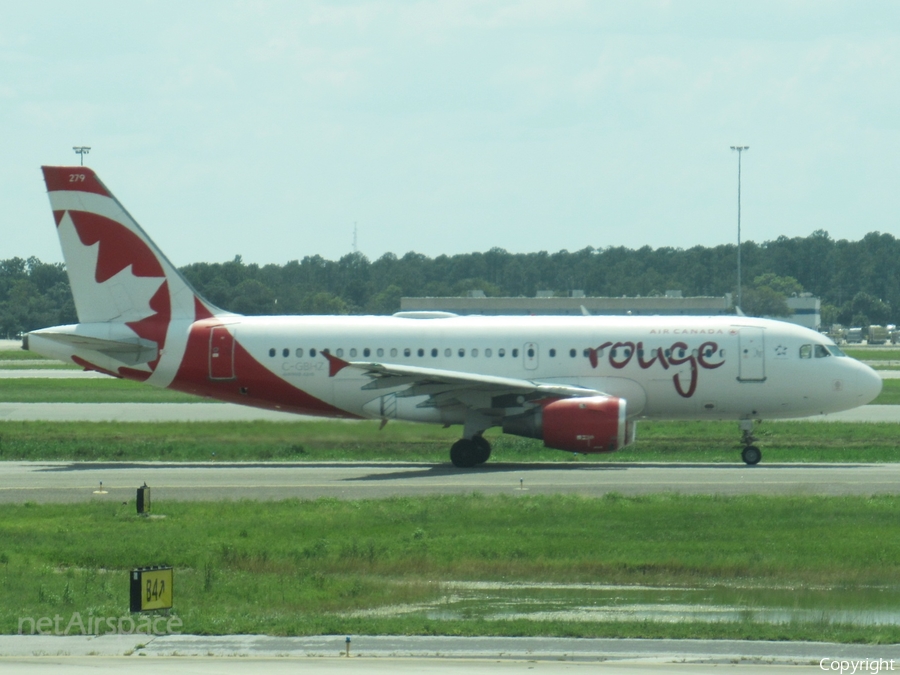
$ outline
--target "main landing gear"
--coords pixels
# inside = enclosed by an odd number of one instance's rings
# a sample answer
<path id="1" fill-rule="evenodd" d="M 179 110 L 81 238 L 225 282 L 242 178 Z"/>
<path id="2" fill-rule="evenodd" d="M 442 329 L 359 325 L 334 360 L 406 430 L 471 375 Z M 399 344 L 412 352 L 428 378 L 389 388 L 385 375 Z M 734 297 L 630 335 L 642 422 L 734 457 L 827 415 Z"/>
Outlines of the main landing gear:
<path id="1" fill-rule="evenodd" d="M 743 461 L 748 465 L 754 465 L 758 464 L 762 457 L 760 449 L 752 443 L 759 439 L 753 436 L 753 420 L 740 420 L 740 426 L 742 433 L 742 442 L 744 446 L 741 455 Z"/>
<path id="2" fill-rule="evenodd" d="M 491 448 L 490 443 L 478 434 L 469 439 L 463 438 L 454 443 L 451 448 L 450 455 L 453 465 L 460 468 L 470 468 L 484 463 L 489 459 L 491 452 Z"/>

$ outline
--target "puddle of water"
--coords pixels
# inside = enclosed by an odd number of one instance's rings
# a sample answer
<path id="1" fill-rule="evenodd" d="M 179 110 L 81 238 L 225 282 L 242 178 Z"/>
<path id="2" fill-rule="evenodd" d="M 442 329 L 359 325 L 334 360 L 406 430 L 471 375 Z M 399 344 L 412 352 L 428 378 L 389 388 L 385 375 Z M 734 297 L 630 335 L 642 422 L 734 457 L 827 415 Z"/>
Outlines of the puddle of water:
<path id="1" fill-rule="evenodd" d="M 353 616 L 421 615 L 432 620 L 472 619 L 497 620 L 517 619 L 571 621 L 741 622 L 746 621 L 777 624 L 794 622 L 835 623 L 864 626 L 900 625 L 900 588 L 829 589 L 805 589 L 738 587 L 682 588 L 577 584 L 506 584 L 494 582 L 451 582 L 439 586 L 447 594 L 432 603 L 388 606 L 355 612 Z"/>

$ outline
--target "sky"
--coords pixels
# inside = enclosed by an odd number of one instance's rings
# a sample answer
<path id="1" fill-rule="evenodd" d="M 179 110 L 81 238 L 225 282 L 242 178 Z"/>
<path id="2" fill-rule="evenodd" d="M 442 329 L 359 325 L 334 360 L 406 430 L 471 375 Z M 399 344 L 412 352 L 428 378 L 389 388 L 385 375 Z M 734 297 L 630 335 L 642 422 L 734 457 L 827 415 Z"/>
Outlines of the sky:
<path id="1" fill-rule="evenodd" d="M 760 242 L 826 230 L 835 239 L 858 240 L 871 230 L 898 234 L 900 174 L 900 3 L 889 1 L 607 1 L 548 0 L 403 2 L 179 1 L 34 0 L 5 4 L 0 15 L 0 259 L 35 256 L 47 262 L 62 261 L 39 167 L 78 164 L 72 146 L 90 145 L 89 164 L 175 264 L 232 260 L 277 264 L 314 255 L 336 260 L 356 248 L 370 259 L 412 251 L 433 256 L 502 248 L 514 253 L 610 247 L 713 246 L 737 241 L 738 156 L 729 146 L 749 145 L 742 159 L 742 239 Z"/>

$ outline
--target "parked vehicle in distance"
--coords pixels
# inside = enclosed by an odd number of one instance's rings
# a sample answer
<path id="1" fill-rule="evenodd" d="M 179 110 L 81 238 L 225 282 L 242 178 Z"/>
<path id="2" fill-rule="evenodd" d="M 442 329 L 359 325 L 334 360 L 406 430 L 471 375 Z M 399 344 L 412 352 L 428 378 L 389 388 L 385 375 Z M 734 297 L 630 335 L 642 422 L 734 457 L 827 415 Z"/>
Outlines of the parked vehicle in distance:
<path id="1" fill-rule="evenodd" d="M 882 345 L 887 343 L 890 339 L 890 333 L 885 327 L 878 325 L 870 325 L 868 331 L 867 344 L 872 345 Z"/>
<path id="2" fill-rule="evenodd" d="M 863 341 L 863 329 L 860 327 L 850 327 L 847 331 L 845 340 L 849 344 L 861 344 Z"/>

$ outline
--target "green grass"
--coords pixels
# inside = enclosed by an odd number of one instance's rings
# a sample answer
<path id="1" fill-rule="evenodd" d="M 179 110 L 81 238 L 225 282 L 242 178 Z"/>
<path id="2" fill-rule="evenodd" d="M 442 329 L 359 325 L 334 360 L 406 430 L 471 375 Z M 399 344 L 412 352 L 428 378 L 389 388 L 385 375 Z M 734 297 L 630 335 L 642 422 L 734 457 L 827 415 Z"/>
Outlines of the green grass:
<path id="1" fill-rule="evenodd" d="M 0 633 L 16 632 L 19 617 L 80 613 L 115 617 L 127 613 L 127 569 L 152 564 L 175 565 L 175 608 L 187 632 L 204 634 L 263 633 L 278 635 L 329 634 L 375 634 L 550 635 L 658 637 L 739 637 L 762 639 L 820 639 L 853 642 L 898 642 L 900 627 L 856 627 L 820 622 L 767 625 L 751 619 L 722 624 L 635 622 L 492 620 L 476 612 L 446 620 L 424 613 L 348 617 L 350 613 L 404 604 L 441 603 L 450 591 L 441 583 L 454 581 L 571 582 L 701 588 L 737 587 L 749 606 L 765 601 L 772 588 L 815 591 L 813 605 L 828 609 L 872 587 L 895 596 L 900 588 L 900 497 L 720 497 L 661 495 L 628 498 L 613 494 L 597 500 L 573 496 L 489 496 L 477 495 L 358 501 L 321 500 L 272 502 L 154 503 L 163 520 L 134 517 L 132 504 L 0 505 Z"/>
<path id="2" fill-rule="evenodd" d="M 874 405 L 896 405 L 900 404 L 900 379 L 884 379 L 883 386 L 881 394 L 871 403 Z"/>
<path id="3" fill-rule="evenodd" d="M 33 402 L 72 403 L 116 403 L 127 402 L 150 403 L 185 403 L 210 401 L 207 399 L 128 380 L 109 377 L 102 379 L 0 378 L 0 402 L 28 403 Z"/>
<path id="4" fill-rule="evenodd" d="M 448 463 L 449 446 L 459 437 L 460 429 L 392 422 L 379 432 L 379 422 L 302 421 L 292 422 L 202 422 L 152 423 L 27 422 L 0 421 L 0 460 L 163 461 L 394 461 Z M 643 422 L 638 425 L 638 442 L 614 454 L 581 455 L 544 448 L 540 441 L 503 435 L 492 429 L 486 435 L 494 447 L 491 462 L 706 462 L 739 463 L 740 435 L 735 422 Z M 900 462 L 896 424 L 817 423 L 813 422 L 775 422 L 758 425 L 756 431 L 766 462 Z"/>
<path id="5" fill-rule="evenodd" d="M 0 363 L 9 361 L 30 360 L 46 360 L 45 357 L 33 352 L 26 350 L 0 350 Z M 52 363 L 62 365 L 62 363 L 54 360 L 48 360 L 48 363 Z"/>
<path id="6" fill-rule="evenodd" d="M 30 363 L 19 360 L 5 361 L 0 359 L 0 370 L 84 370 L 80 366 L 53 361 L 44 361 L 37 363 Z"/>
<path id="7" fill-rule="evenodd" d="M 843 348 L 843 351 L 849 356 L 858 360 L 863 361 L 896 360 L 900 360 L 900 349 L 874 347 L 872 348 Z"/>

